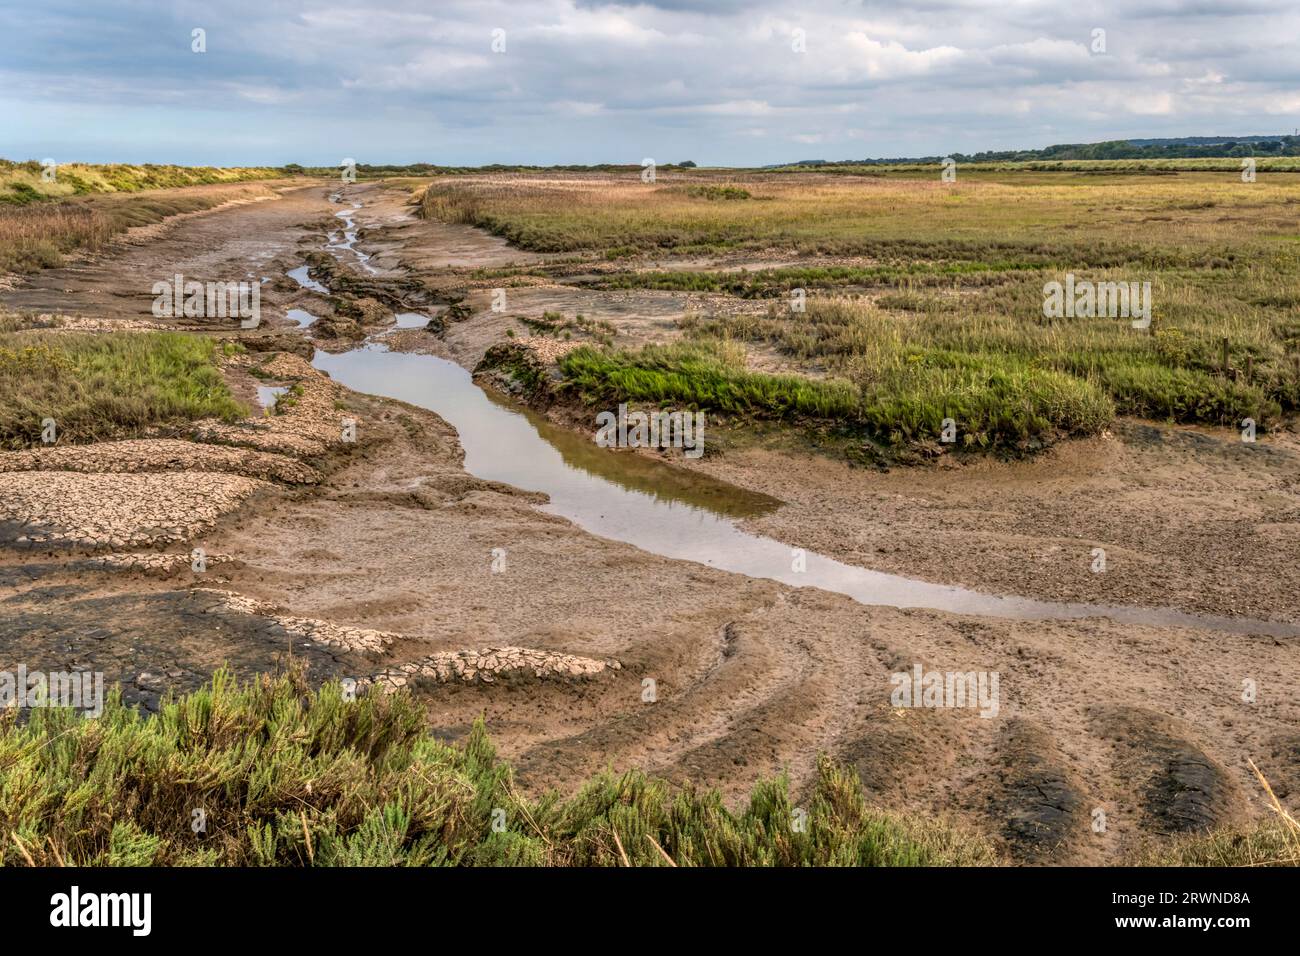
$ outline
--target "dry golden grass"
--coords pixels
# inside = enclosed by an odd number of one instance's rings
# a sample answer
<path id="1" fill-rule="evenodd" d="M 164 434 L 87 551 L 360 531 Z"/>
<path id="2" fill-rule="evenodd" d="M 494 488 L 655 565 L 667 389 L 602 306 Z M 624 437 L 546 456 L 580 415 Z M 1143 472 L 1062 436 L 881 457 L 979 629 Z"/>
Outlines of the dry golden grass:
<path id="1" fill-rule="evenodd" d="M 60 264 L 62 252 L 75 248 L 94 250 L 101 249 L 113 234 L 113 227 L 107 216 L 85 205 L 35 205 L 0 210 L 0 270 L 27 272 Z"/>
<path id="2" fill-rule="evenodd" d="M 66 163 L 55 166 L 51 177 L 36 161 L 15 162 L 0 159 L 0 204 L 21 204 L 86 195 L 139 192 L 146 190 L 210 184 L 225 184 L 284 177 L 284 170 L 268 167 L 226 168 L 147 164 L 143 165 Z"/>
<path id="3" fill-rule="evenodd" d="M 1179 838 L 1164 846 L 1150 845 L 1131 860 L 1135 865 L 1154 866 L 1270 867 L 1277 866 L 1300 866 L 1300 824 L 1281 804 L 1264 775 L 1251 759 L 1248 763 L 1270 801 L 1273 818 L 1247 827 L 1225 828 Z"/>
<path id="4" fill-rule="evenodd" d="M 930 246 L 937 252 L 966 244 L 989 253 L 1061 248 L 1080 254 L 1102 246 L 1160 248 L 1186 256 L 1212 248 L 1235 249 L 1244 241 L 1296 236 L 1298 173 L 1261 173 L 1257 183 L 1246 184 L 1230 173 L 1199 172 L 1165 176 L 1009 173 L 969 175 L 947 185 L 937 178 L 875 177 L 803 173 L 671 173 L 661 173 L 654 184 L 643 183 L 635 173 L 598 175 L 559 174 L 466 176 L 437 179 L 423 196 L 425 215 L 487 227 L 525 248 L 543 251 L 605 251 L 626 245 L 638 250 L 783 249 L 806 253 L 878 255 L 887 249 Z M 689 188 L 698 184 L 733 185 L 750 192 L 750 199 L 718 201 Z"/>
<path id="5" fill-rule="evenodd" d="M 25 205 L 0 205 L 0 272 L 31 272 L 60 265 L 67 254 L 75 251 L 96 252 L 102 250 L 114 236 L 132 227 L 153 224 L 174 215 L 210 208 L 232 199 L 254 195 L 263 190 L 264 185 L 236 185 L 198 189 L 167 189 L 121 195 L 90 196 L 59 202 L 35 202 Z"/>

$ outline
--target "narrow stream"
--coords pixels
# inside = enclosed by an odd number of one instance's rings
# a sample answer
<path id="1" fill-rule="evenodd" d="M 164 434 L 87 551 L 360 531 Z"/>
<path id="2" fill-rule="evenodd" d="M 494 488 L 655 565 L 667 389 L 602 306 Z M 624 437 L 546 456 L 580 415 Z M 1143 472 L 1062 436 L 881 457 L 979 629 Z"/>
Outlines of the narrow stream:
<path id="1" fill-rule="evenodd" d="M 359 202 L 352 202 L 352 209 L 347 209 L 337 212 L 335 216 L 343 221 L 342 235 L 336 232 L 330 232 L 327 240 L 329 249 L 337 255 L 339 251 L 348 251 L 356 258 L 358 265 L 370 274 L 378 274 L 380 270 L 368 264 L 371 256 L 357 249 L 358 230 L 355 223 L 356 212 L 363 204 Z"/>
<path id="2" fill-rule="evenodd" d="M 395 352 L 373 341 L 353 351 L 333 355 L 319 350 L 312 364 L 353 390 L 401 400 L 433 411 L 455 427 L 465 451 L 465 469 L 473 475 L 550 495 L 547 511 L 565 517 L 592 534 L 631 544 L 648 552 L 798 587 L 810 586 L 847 595 L 861 603 L 1023 619 L 1071 619 L 1106 616 L 1122 623 L 1196 626 L 1241 633 L 1300 636 L 1300 627 L 1291 624 L 1197 615 L 1174 610 L 1059 603 L 991 595 L 864 569 L 813 553 L 806 554 L 806 571 L 793 571 L 791 546 L 738 529 L 736 519 L 765 513 L 780 505 L 776 500 L 639 455 L 600 449 L 588 436 L 554 426 L 538 415 L 478 387 L 460 365 L 431 355 Z"/>

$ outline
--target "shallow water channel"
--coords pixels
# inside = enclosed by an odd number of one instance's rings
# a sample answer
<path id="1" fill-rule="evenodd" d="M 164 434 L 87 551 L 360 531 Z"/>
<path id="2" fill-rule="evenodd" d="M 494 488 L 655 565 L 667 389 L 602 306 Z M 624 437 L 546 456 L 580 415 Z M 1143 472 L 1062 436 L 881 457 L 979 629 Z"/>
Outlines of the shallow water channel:
<path id="1" fill-rule="evenodd" d="M 401 400 L 434 411 L 456 429 L 465 452 L 465 470 L 478 477 L 549 495 L 546 511 L 565 517 L 592 534 L 631 544 L 648 552 L 799 587 L 809 586 L 844 594 L 864 604 L 920 608 L 1022 619 L 1070 619 L 1099 616 L 1136 624 L 1183 625 L 1279 636 L 1300 635 L 1300 627 L 1281 623 L 1196 615 L 1174 610 L 1057 603 L 992 595 L 869 570 L 808 552 L 805 571 L 794 572 L 791 546 L 738 528 L 737 519 L 764 514 L 781 505 L 777 500 L 636 454 L 599 448 L 589 435 L 554 426 L 539 415 L 475 384 L 465 368 L 432 355 L 394 352 L 373 341 L 353 351 L 332 355 L 319 350 L 312 364 L 352 390 Z"/>

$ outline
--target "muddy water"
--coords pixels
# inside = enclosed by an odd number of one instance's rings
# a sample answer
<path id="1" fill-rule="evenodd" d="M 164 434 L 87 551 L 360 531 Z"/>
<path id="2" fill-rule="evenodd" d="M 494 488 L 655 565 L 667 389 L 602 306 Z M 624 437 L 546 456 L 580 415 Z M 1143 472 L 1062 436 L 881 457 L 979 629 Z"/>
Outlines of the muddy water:
<path id="1" fill-rule="evenodd" d="M 798 587 L 809 586 L 844 594 L 862 603 L 1024 619 L 1070 619 L 1099 616 L 1136 624 L 1181 625 L 1280 636 L 1300 635 L 1300 627 L 1279 623 L 1202 616 L 1171 610 L 1056 603 L 991 595 L 868 570 L 808 552 L 805 571 L 793 571 L 794 555 L 789 545 L 740 530 L 736 519 L 765 513 L 780 504 L 772 499 L 637 455 L 598 448 L 591 437 L 555 427 L 536 415 L 476 386 L 467 371 L 454 363 L 429 355 L 392 352 L 374 342 L 355 351 L 334 355 L 318 351 L 314 365 L 351 389 L 401 400 L 436 412 L 456 429 L 465 452 L 465 468 L 471 475 L 550 495 L 547 511 L 563 516 L 593 534 L 634 545 L 649 552 Z"/>
<path id="2" fill-rule="evenodd" d="M 777 500 L 637 455 L 612 453 L 595 445 L 591 438 L 553 425 L 542 417 L 478 387 L 463 367 L 435 356 L 388 351 L 382 344 L 373 343 L 354 351 L 333 355 L 319 350 L 312 363 L 351 389 L 397 399 L 435 411 L 456 429 L 465 452 L 465 469 L 475 476 L 550 495 L 549 511 L 565 516 L 596 533 L 658 551 L 679 536 L 689 542 L 696 524 L 764 514 L 780 506 Z M 659 522 L 655 547 L 634 534 L 639 526 Z"/>
<path id="3" fill-rule="evenodd" d="M 287 392 L 288 388 L 284 386 L 267 386 L 259 385 L 257 388 L 257 400 L 260 406 L 264 409 L 270 409 L 275 403 L 279 396 Z"/>
<path id="4" fill-rule="evenodd" d="M 339 252 L 345 251 L 351 253 L 356 259 L 358 265 L 370 274 L 378 274 L 380 270 L 368 264 L 371 256 L 356 248 L 358 232 L 355 222 L 356 210 L 363 205 L 359 202 L 354 202 L 351 209 L 335 213 L 336 217 L 342 220 L 343 228 L 341 233 L 331 233 L 328 238 L 328 248 L 337 256 Z"/>
<path id="5" fill-rule="evenodd" d="M 328 289 L 323 285 L 315 280 L 311 279 L 308 274 L 309 266 L 303 265 L 288 272 L 287 275 L 302 287 L 314 291 L 322 293 L 328 293 Z"/>

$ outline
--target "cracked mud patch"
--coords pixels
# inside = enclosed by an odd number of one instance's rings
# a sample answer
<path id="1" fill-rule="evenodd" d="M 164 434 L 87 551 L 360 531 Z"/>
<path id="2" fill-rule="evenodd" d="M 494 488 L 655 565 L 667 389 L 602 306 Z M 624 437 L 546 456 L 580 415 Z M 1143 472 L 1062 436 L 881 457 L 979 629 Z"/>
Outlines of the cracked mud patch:
<path id="1" fill-rule="evenodd" d="M 104 674 L 105 688 L 120 683 L 125 701 L 155 711 L 164 693 L 191 691 L 208 681 L 216 668 L 226 666 L 238 677 L 246 679 L 275 670 L 290 658 L 307 666 L 308 679 L 317 682 L 367 673 L 359 661 L 327 651 L 283 630 L 277 623 L 226 609 L 219 599 L 190 591 L 93 595 L 76 586 L 36 588 L 0 604 L 0 669 L 15 670 L 20 664 L 32 671 L 98 671 Z"/>
<path id="2" fill-rule="evenodd" d="M 187 541 L 210 530 L 221 516 L 237 508 L 263 484 L 241 476 L 212 473 L 130 474 L 86 474 L 70 472 L 14 472 L 0 475 L 0 544 L 18 548 L 112 548 L 158 546 Z"/>

